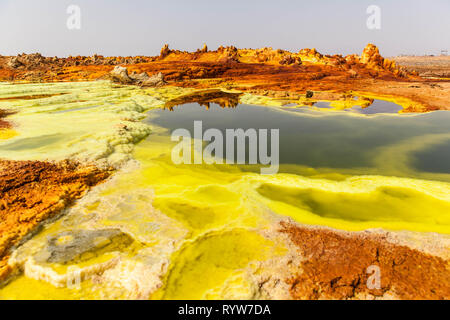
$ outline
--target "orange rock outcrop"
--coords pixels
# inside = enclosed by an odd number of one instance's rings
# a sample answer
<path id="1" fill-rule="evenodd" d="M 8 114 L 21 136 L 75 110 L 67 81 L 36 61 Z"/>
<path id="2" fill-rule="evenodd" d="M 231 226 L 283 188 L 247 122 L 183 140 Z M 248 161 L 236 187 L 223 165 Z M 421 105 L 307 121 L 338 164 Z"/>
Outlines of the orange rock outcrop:
<path id="1" fill-rule="evenodd" d="M 395 62 L 387 59 L 383 58 L 379 52 L 379 50 L 376 46 L 372 44 L 368 44 L 365 48 L 360 58 L 360 62 L 375 70 L 382 70 L 389 71 L 396 75 L 404 77 L 408 75 L 406 71 L 398 67 Z"/>
<path id="2" fill-rule="evenodd" d="M 7 263 L 9 257 L 10 249 L 35 230 L 45 220 L 55 216 L 77 199 L 84 195 L 87 190 L 110 176 L 112 170 L 103 170 L 93 166 L 88 166 L 73 162 L 67 161 L 56 163 L 33 161 L 14 161 L 0 160 L 0 281 L 4 280 L 11 271 Z"/>
<path id="3" fill-rule="evenodd" d="M 384 235 L 373 233 L 352 233 L 322 228 L 304 227 L 289 223 L 281 222 L 281 231 L 287 234 L 298 249 L 298 254 L 304 258 L 296 274 L 286 280 L 290 285 L 290 292 L 293 299 L 360 299 L 371 298 L 418 299 L 450 299 L 450 277 L 448 260 L 433 256 L 409 247 L 389 242 Z M 377 266 L 380 271 L 380 285 L 379 289 L 374 286 L 368 287 L 367 282 L 372 273 L 367 271 L 369 266 Z"/>
<path id="4" fill-rule="evenodd" d="M 38 54 L 24 54 L 14 57 L 0 56 L 0 81 L 34 81 L 45 82 L 107 79 L 111 71 L 118 65 L 126 67 L 130 73 L 146 74 L 150 77 L 161 72 L 168 85 L 176 86 L 208 89 L 212 87 L 223 87 L 260 94 L 269 95 L 274 91 L 277 96 L 304 95 L 308 91 L 346 94 L 350 91 L 358 91 L 383 96 L 397 96 L 411 100 L 421 107 L 406 107 L 404 112 L 420 112 L 443 109 L 450 109 L 448 102 L 450 98 L 450 81 L 443 79 L 422 79 L 413 72 L 409 73 L 395 63 L 382 57 L 377 47 L 369 43 L 361 55 L 323 55 L 315 49 L 303 49 L 295 53 L 270 48 L 254 49 L 239 49 L 233 46 L 220 47 L 216 50 L 210 50 L 206 45 L 195 52 L 188 52 L 170 49 L 168 45 L 164 45 L 159 56 L 151 57 L 105 57 L 98 55 L 87 57 L 78 56 L 65 58 L 45 57 Z"/>

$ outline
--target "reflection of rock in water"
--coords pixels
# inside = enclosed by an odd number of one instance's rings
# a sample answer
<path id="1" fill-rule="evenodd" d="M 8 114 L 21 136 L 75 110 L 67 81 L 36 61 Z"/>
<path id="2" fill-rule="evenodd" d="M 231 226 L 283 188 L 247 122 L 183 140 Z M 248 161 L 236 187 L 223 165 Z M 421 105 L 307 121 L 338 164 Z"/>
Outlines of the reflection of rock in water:
<path id="1" fill-rule="evenodd" d="M 206 109 L 210 109 L 210 103 L 214 103 L 218 105 L 223 108 L 235 108 L 239 103 L 239 98 L 242 93 L 234 93 L 224 92 L 220 90 L 212 89 L 214 90 L 208 90 L 197 92 L 187 95 L 185 95 L 169 101 L 165 104 L 164 108 L 173 111 L 174 107 L 188 103 L 197 103 L 201 105 L 206 107 Z"/>
<path id="2" fill-rule="evenodd" d="M 14 112 L 7 110 L 1 110 L 0 108 L 0 129 L 6 128 L 10 128 L 11 126 L 12 125 L 8 122 L 2 119 L 3 118 L 5 118 L 10 115 L 14 113 Z"/>
<path id="3" fill-rule="evenodd" d="M 66 231 L 48 238 L 48 245 L 47 249 L 49 256 L 40 258 L 50 262 L 63 263 L 63 264 L 77 260 L 82 260 L 90 258 L 96 254 L 103 253 L 120 249 L 120 247 L 127 247 L 133 242 L 132 238 L 118 229 L 107 229 L 103 230 L 88 230 Z"/>

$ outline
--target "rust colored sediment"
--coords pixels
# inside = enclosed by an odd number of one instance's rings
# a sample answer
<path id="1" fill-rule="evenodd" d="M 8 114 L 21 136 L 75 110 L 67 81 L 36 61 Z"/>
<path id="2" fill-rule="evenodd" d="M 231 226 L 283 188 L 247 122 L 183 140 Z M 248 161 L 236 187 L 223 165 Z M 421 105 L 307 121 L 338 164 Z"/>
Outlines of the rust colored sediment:
<path id="1" fill-rule="evenodd" d="M 0 281 L 4 280 L 11 271 L 7 264 L 10 249 L 15 245 L 19 244 L 22 239 L 35 230 L 38 225 L 46 219 L 56 216 L 63 209 L 68 206 L 75 200 L 83 196 L 88 189 L 110 176 L 112 170 L 102 170 L 93 165 L 87 166 L 72 161 L 64 161 L 56 163 L 35 161 L 16 161 L 0 160 Z"/>
<path id="2" fill-rule="evenodd" d="M 0 108 L 0 129 L 8 129 L 12 127 L 11 123 L 3 119 L 10 115 L 14 113 L 15 112 L 2 110 Z"/>
<path id="3" fill-rule="evenodd" d="M 367 295 L 378 297 L 389 294 L 398 299 L 450 299 L 450 275 L 448 262 L 439 257 L 432 256 L 406 246 L 389 243 L 383 235 L 368 233 L 350 233 L 321 228 L 313 228 L 297 226 L 291 223 L 281 222 L 281 231 L 287 234 L 298 249 L 298 253 L 306 259 L 302 262 L 299 272 L 287 280 L 292 298 L 297 299 L 354 299 L 367 297 Z M 367 280 L 372 275 L 367 273 L 367 268 L 372 265 L 377 265 L 380 269 L 381 289 L 368 289 Z"/>
<path id="4" fill-rule="evenodd" d="M 334 93 L 339 95 L 346 94 L 350 91 L 363 92 L 380 96 L 403 97 L 418 104 L 405 108 L 404 112 L 423 112 L 442 109 L 450 109 L 448 102 L 450 98 L 450 81 L 443 79 L 423 79 L 410 69 L 410 71 L 381 56 L 377 47 L 369 43 L 360 56 L 322 55 L 314 49 L 303 49 L 296 53 L 269 48 L 257 49 L 238 49 L 234 47 L 221 47 L 214 51 L 208 51 L 207 46 L 195 52 L 181 52 L 164 46 L 159 57 L 105 57 L 97 55 L 90 57 L 76 57 L 60 58 L 44 57 L 39 54 L 20 55 L 15 57 L 0 57 L 0 81 L 37 81 L 42 82 L 91 80 L 106 79 L 116 65 L 126 66 L 129 72 L 140 74 L 145 71 L 149 76 L 161 72 L 168 84 L 174 86 L 198 88 L 227 88 L 276 97 L 290 97 L 310 91 Z"/>

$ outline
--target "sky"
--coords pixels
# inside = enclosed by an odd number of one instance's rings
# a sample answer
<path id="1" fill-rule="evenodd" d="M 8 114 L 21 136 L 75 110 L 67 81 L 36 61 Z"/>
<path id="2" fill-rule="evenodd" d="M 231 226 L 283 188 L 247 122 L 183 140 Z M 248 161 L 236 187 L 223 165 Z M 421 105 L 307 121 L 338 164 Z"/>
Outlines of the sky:
<path id="1" fill-rule="evenodd" d="M 5 55 L 39 52 L 47 56 L 89 55 L 98 54 L 107 56 L 118 55 L 158 55 L 161 47 L 167 42 L 172 49 L 193 51 L 206 43 L 211 50 L 221 45 L 233 45 L 239 48 L 251 48 L 270 47 L 296 51 L 305 48 L 315 48 L 323 54 L 360 54 L 367 43 L 375 43 L 385 57 L 403 54 L 439 54 L 442 49 L 450 50 L 450 0 L 231 0 L 36 0 L 0 0 L 0 54 Z M 366 11 L 371 4 L 380 7 L 380 29 L 369 29 L 366 23 L 370 15 Z M 67 20 L 73 15 L 66 13 L 69 5 L 76 5 L 80 10 L 80 29 L 67 28 Z"/>

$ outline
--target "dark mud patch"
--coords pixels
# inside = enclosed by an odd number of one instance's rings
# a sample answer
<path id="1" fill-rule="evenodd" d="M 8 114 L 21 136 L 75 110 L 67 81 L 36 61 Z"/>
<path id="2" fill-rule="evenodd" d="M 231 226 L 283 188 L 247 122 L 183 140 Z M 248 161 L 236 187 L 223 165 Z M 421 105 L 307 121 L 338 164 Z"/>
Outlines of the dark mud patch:
<path id="1" fill-rule="evenodd" d="M 0 129 L 8 129 L 12 127 L 11 123 L 3 119 L 6 118 L 6 117 L 15 113 L 14 111 L 5 110 L 1 110 L 0 108 Z"/>

